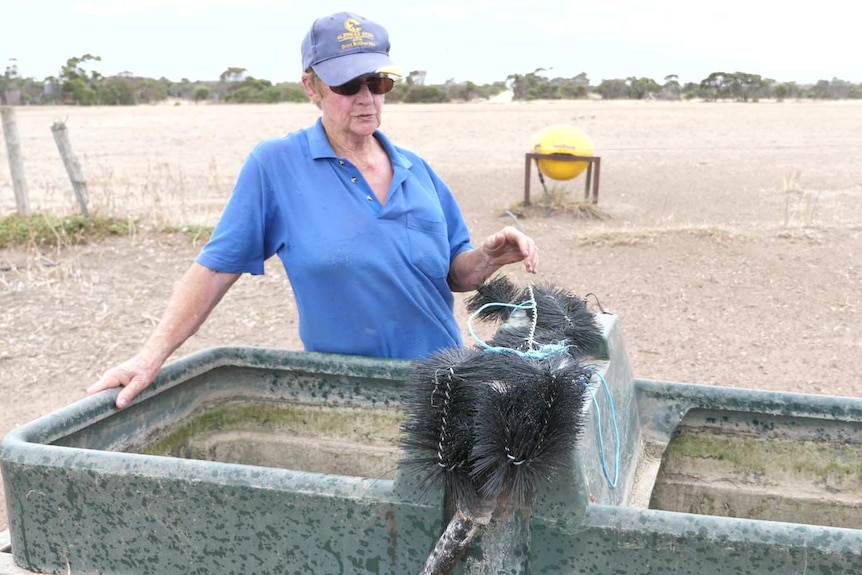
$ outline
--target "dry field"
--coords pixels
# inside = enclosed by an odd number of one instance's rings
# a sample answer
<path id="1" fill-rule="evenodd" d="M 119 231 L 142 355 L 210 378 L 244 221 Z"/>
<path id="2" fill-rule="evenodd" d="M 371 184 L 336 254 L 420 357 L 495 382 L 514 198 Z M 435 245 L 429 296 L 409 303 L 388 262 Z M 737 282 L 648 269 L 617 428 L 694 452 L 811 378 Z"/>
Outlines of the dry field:
<path id="1" fill-rule="evenodd" d="M 534 102 L 530 103 L 388 106 L 383 127 L 396 142 L 423 154 L 455 190 L 477 240 L 514 220 L 539 242 L 542 255 L 540 278 L 581 294 L 596 293 L 604 308 L 619 315 L 635 375 L 645 378 L 856 397 L 862 392 L 862 198 L 862 102 L 801 103 Z M 89 184 L 93 210 L 141 222 L 133 235 L 94 245 L 57 249 L 31 247 L 0 252 L 0 434 L 83 397 L 84 389 L 107 367 L 132 355 L 159 317 L 171 289 L 200 246 L 184 237 L 152 233 L 154 225 L 214 224 L 245 156 L 256 141 L 307 125 L 316 118 L 317 109 L 309 104 L 265 106 L 164 106 L 125 108 L 17 108 L 17 115 L 33 210 L 68 214 L 76 205 L 49 127 L 63 119 Z M 574 124 L 590 135 L 602 160 L 599 208 L 607 217 L 601 220 L 579 219 L 567 208 L 582 194 L 584 179 L 547 183 L 559 201 L 548 217 L 542 208 L 522 211 L 524 156 L 533 132 L 554 123 Z M 238 344 L 298 348 L 294 305 L 283 271 L 275 262 L 263 277 L 241 279 L 199 334 L 177 352 L 177 357 L 208 346 Z M 15 205 L 4 147 L 0 146 L 0 215 L 13 214 Z M 534 202 L 545 201 L 535 171 L 531 172 Z M 516 282 L 526 279 L 518 268 L 509 271 Z M 466 331 L 466 318 L 459 297 L 458 312 Z M 0 499 L 0 530 L 6 527 Z"/>

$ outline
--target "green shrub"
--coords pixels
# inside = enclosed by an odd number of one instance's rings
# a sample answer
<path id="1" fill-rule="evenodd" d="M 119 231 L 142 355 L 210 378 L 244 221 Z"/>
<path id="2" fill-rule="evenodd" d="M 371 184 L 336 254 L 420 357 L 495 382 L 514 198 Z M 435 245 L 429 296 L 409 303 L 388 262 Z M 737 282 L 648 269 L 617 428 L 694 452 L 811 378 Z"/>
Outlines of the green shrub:
<path id="1" fill-rule="evenodd" d="M 0 248 L 31 245 L 42 246 L 75 245 L 114 235 L 125 235 L 129 233 L 130 225 L 127 221 L 97 216 L 89 218 L 78 215 L 64 217 L 44 215 L 20 216 L 15 215 L 0 218 Z"/>

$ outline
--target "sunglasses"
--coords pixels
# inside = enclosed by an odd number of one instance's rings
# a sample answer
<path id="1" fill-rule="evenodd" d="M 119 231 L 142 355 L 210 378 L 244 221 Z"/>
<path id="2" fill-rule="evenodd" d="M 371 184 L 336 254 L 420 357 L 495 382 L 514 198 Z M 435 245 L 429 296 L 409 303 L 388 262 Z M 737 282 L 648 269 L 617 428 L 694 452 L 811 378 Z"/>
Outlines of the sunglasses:
<path id="1" fill-rule="evenodd" d="M 355 79 L 338 86 L 330 86 L 330 90 L 335 93 L 344 96 L 352 96 L 358 93 L 363 85 L 367 85 L 369 90 L 372 94 L 379 95 L 385 94 L 391 91 L 394 86 L 394 80 L 386 76 L 372 76 L 362 80 Z"/>

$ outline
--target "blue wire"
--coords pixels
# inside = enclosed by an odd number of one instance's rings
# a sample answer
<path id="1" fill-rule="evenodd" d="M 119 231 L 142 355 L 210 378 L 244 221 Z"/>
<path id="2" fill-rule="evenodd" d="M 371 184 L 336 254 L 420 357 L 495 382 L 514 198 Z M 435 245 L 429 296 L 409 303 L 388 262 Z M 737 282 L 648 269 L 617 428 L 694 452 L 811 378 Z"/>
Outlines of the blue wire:
<path id="1" fill-rule="evenodd" d="M 483 305 L 468 318 L 468 329 L 471 336 L 476 343 L 485 351 L 493 353 L 508 353 L 526 358 L 537 358 L 539 359 L 560 353 L 567 353 L 570 346 L 563 342 L 542 345 L 537 350 L 522 351 L 506 347 L 497 347 L 489 345 L 476 335 L 472 324 L 473 320 L 481 312 L 490 307 L 508 307 L 515 310 L 528 309 L 533 309 L 536 307 L 530 302 L 525 302 L 520 304 L 498 303 L 491 302 Z"/>
<path id="2" fill-rule="evenodd" d="M 613 399 L 610 389 L 605 379 L 599 371 L 595 370 L 591 370 L 600 380 L 608 397 L 610 414 L 612 418 L 612 423 L 615 436 L 615 461 L 614 478 L 611 480 L 607 465 L 601 421 L 601 415 L 595 391 L 589 385 L 588 380 L 586 386 L 592 398 L 596 413 L 597 432 L 601 463 L 604 476 L 611 488 L 615 489 L 618 483 L 621 454 L 621 444 L 619 431 Z"/>
<path id="3" fill-rule="evenodd" d="M 520 304 L 498 303 L 490 302 L 483 305 L 468 318 L 468 329 L 470 334 L 474 341 L 476 341 L 479 346 L 486 350 L 500 351 L 505 348 L 494 348 L 490 346 L 480 338 L 476 334 L 473 328 L 472 322 L 481 312 L 490 307 L 506 307 L 511 308 L 516 311 L 522 309 L 533 309 L 534 305 L 530 302 L 525 302 Z"/>

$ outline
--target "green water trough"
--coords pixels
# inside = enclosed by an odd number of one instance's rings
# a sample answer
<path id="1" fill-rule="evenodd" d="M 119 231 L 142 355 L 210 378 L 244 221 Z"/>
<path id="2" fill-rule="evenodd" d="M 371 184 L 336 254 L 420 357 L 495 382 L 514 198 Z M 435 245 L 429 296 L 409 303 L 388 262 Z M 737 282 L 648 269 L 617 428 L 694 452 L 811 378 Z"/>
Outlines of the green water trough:
<path id="1" fill-rule="evenodd" d="M 242 347 L 206 349 L 169 365 L 135 404 L 120 412 L 113 407 L 116 389 L 83 400 L 7 433 L 0 444 L 0 458 L 10 530 L 0 535 L 0 575 L 31 573 L 264 575 L 269 574 L 418 574 L 447 522 L 443 492 L 423 493 L 415 478 L 398 469 L 401 410 L 410 363 L 402 361 Z M 606 346 L 595 362 L 594 396 L 570 472 L 542 491 L 506 550 L 489 546 L 493 526 L 478 537 L 458 566 L 457 574 L 779 574 L 857 575 L 862 573 L 862 400 L 634 379 L 617 316 L 599 315 Z"/>

